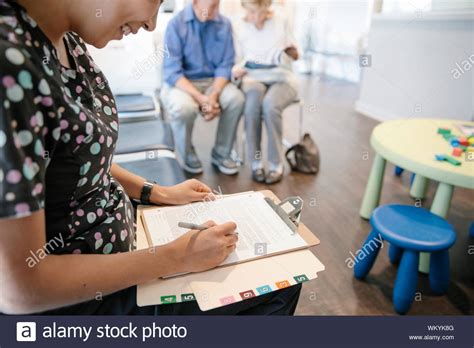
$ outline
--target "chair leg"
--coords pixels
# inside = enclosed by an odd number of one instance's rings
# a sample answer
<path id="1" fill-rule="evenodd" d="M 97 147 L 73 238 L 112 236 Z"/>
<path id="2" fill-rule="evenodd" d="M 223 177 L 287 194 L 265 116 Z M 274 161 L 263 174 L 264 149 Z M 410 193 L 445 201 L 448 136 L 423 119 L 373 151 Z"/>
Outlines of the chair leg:
<path id="1" fill-rule="evenodd" d="M 396 264 L 399 262 L 402 255 L 402 250 L 403 249 L 393 244 L 390 244 L 389 247 L 389 257 L 390 261 L 392 264 Z"/>
<path id="2" fill-rule="evenodd" d="M 404 250 L 402 256 L 396 279 L 393 292 L 393 302 L 395 311 L 400 314 L 405 314 L 410 308 L 414 298 L 417 286 L 418 274 L 419 253 L 411 250 Z"/>
<path id="3" fill-rule="evenodd" d="M 429 276 L 430 286 L 433 292 L 440 295 L 446 293 L 449 286 L 450 278 L 449 254 L 448 250 L 444 250 L 431 254 L 430 263 L 430 271 Z"/>
<path id="4" fill-rule="evenodd" d="M 304 108 L 304 104 L 302 100 L 300 100 L 299 103 L 299 129 L 298 133 L 299 137 L 298 136 L 298 141 L 300 141 L 303 135 L 303 124 Z"/>
<path id="5" fill-rule="evenodd" d="M 373 229 L 364 243 L 361 249 L 356 253 L 356 257 L 354 269 L 354 276 L 360 280 L 364 278 L 369 272 L 372 267 L 379 252 L 381 246 L 383 242 L 380 235 L 377 231 Z M 361 256 L 364 255 L 364 257 Z"/>

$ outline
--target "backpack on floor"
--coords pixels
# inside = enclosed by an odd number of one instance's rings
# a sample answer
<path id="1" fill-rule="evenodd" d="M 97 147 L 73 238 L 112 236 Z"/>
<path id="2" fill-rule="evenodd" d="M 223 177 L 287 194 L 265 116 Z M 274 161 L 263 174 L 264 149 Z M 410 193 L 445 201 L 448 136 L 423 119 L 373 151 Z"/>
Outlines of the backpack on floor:
<path id="1" fill-rule="evenodd" d="M 299 143 L 294 145 L 287 150 L 285 155 L 288 162 L 292 170 L 308 174 L 315 174 L 318 172 L 320 164 L 320 157 L 319 150 L 316 144 L 309 133 L 305 133 Z"/>

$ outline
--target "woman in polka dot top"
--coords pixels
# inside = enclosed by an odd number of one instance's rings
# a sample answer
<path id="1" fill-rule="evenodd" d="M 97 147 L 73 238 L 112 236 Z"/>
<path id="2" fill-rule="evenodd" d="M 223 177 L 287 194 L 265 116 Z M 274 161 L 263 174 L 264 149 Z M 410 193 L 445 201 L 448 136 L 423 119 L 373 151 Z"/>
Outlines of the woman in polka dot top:
<path id="1" fill-rule="evenodd" d="M 171 274 L 202 271 L 217 266 L 234 250 L 237 239 L 233 222 L 220 225 L 209 222 L 209 229 L 201 233 L 190 231 L 174 242 L 155 249 L 136 251 L 134 245 L 134 213 L 130 198 L 139 200 L 145 179 L 128 172 L 112 162 L 117 137 L 118 121 L 116 105 L 106 79 L 87 51 L 85 42 L 101 49 L 110 41 L 143 29 L 151 31 L 155 29 L 160 0 L 60 0 L 0 0 L 0 285 L 0 312 L 9 313 L 155 314 L 158 307 L 136 307 L 134 285 Z M 211 194 L 210 188 L 196 180 L 190 180 L 173 187 L 152 186 L 150 202 L 156 204 L 181 204 L 202 200 Z"/>

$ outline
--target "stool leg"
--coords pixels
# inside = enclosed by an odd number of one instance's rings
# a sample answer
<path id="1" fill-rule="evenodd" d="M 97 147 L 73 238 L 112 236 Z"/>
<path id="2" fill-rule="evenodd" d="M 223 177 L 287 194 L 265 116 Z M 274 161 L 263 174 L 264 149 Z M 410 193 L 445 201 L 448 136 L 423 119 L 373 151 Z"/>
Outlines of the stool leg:
<path id="1" fill-rule="evenodd" d="M 393 244 L 390 244 L 389 247 L 389 258 L 391 263 L 394 264 L 398 263 L 399 262 L 402 255 L 402 249 L 399 247 Z"/>
<path id="2" fill-rule="evenodd" d="M 429 274 L 430 286 L 434 294 L 444 294 L 447 290 L 449 285 L 450 279 L 449 253 L 447 250 L 436 252 L 431 254 L 430 261 L 430 272 Z"/>
<path id="3" fill-rule="evenodd" d="M 445 183 L 440 182 L 437 189 L 430 211 L 435 214 L 445 218 L 447 217 L 452 198 L 453 192 L 453 186 Z M 420 258 L 419 271 L 423 273 L 429 273 L 430 257 L 430 253 L 421 253 Z"/>
<path id="4" fill-rule="evenodd" d="M 410 308 L 414 298 L 417 286 L 418 272 L 419 253 L 411 250 L 404 250 L 403 253 L 397 275 L 393 292 L 393 302 L 395 311 L 400 314 L 405 314 Z"/>
<path id="5" fill-rule="evenodd" d="M 354 271 L 354 276 L 358 279 L 363 279 L 369 272 L 372 267 L 379 252 L 382 242 L 380 234 L 376 230 L 372 230 L 356 257 Z M 359 257 L 364 253 L 364 259 Z"/>
<path id="6" fill-rule="evenodd" d="M 379 204 L 383 183 L 386 161 L 380 154 L 376 154 L 369 177 L 366 187 L 364 195 L 359 214 L 362 218 L 369 219 L 373 211 Z"/>

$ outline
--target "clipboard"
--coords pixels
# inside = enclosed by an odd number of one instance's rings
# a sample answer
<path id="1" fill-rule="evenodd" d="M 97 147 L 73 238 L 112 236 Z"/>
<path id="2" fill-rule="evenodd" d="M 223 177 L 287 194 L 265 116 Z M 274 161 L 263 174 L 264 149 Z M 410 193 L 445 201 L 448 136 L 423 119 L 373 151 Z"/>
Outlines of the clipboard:
<path id="1" fill-rule="evenodd" d="M 320 243 L 319 239 L 301 222 L 298 226 L 298 232 L 308 244 L 306 249 L 286 252 L 231 265 L 227 265 L 203 272 L 193 273 L 166 279 L 156 279 L 144 284 L 138 285 L 137 290 L 137 305 L 139 306 L 171 304 L 196 300 L 201 310 L 206 311 L 257 296 L 289 286 L 315 279 L 318 273 L 325 270 L 325 266 L 320 261 L 308 248 Z M 147 248 L 152 245 L 150 237 L 145 231 L 141 218 L 143 210 L 151 208 L 145 206 L 139 206 L 137 212 L 137 249 Z M 281 202 L 271 191 L 262 191 L 266 197 L 272 198 L 276 204 Z"/>
<path id="2" fill-rule="evenodd" d="M 278 205 L 282 202 L 271 190 L 263 190 L 261 191 L 256 191 L 263 194 L 264 198 L 267 203 L 290 229 L 294 233 L 298 233 L 299 235 L 304 241 L 306 245 L 289 249 L 279 252 L 273 252 L 268 254 L 256 255 L 252 258 L 217 266 L 218 267 L 222 267 L 233 266 L 233 265 L 256 260 L 276 255 L 284 254 L 293 251 L 306 249 L 318 245 L 321 241 L 302 223 L 295 223 L 281 206 Z M 142 214 L 142 223 L 145 228 L 146 237 L 149 245 L 151 248 L 153 245 L 152 238 L 146 224 Z M 238 196 L 253 193 L 253 191 L 246 192 L 229 195 L 226 196 Z M 150 209 L 157 209 L 157 207 L 139 206 L 143 211 Z M 301 214 L 301 208 L 297 217 L 298 221 Z"/>

